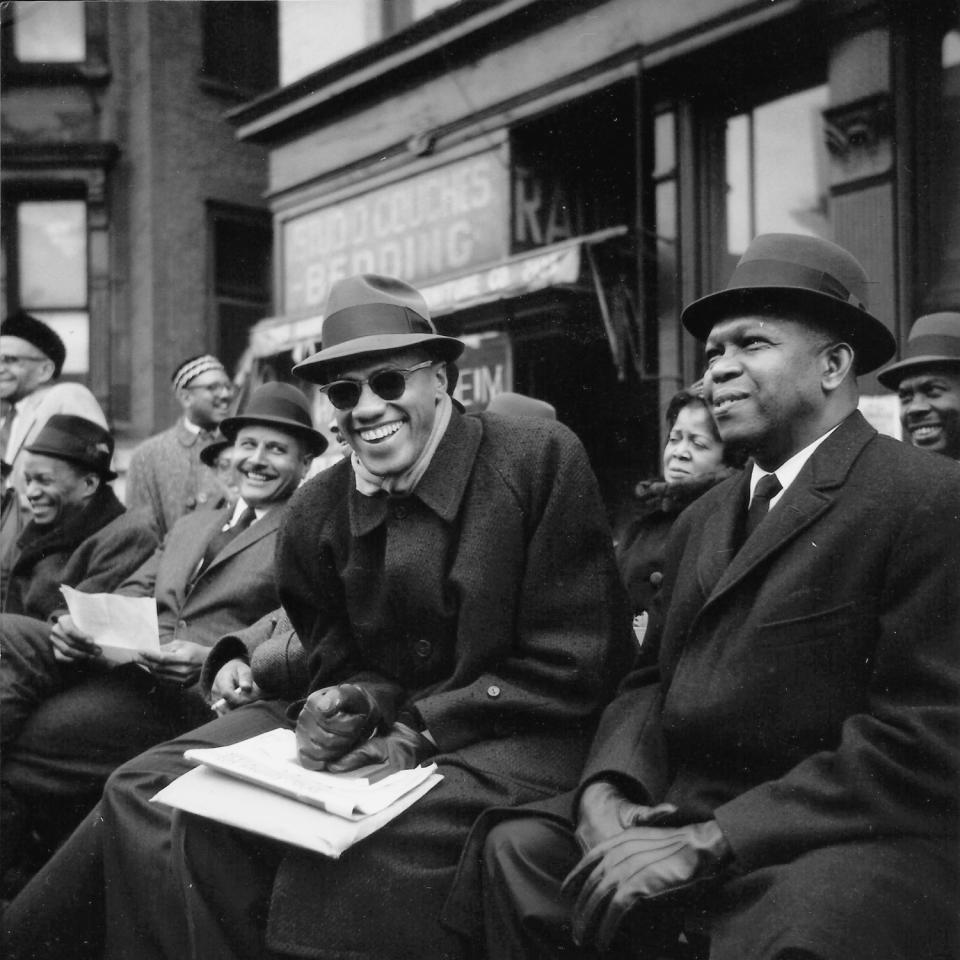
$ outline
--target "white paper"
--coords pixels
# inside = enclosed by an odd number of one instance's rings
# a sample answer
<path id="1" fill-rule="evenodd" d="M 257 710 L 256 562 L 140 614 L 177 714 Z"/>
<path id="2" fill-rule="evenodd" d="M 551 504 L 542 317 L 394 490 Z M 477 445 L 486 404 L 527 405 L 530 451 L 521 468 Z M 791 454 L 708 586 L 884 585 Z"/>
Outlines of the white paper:
<path id="1" fill-rule="evenodd" d="M 417 786 L 381 811 L 357 820 L 346 819 L 240 779 L 220 773 L 204 765 L 182 775 L 154 796 L 151 800 L 336 859 L 349 847 L 379 829 L 413 804 L 442 780 L 442 775 L 432 772 Z"/>
<path id="2" fill-rule="evenodd" d="M 84 593 L 63 584 L 61 589 L 71 617 L 79 630 L 91 636 L 96 644 L 101 648 L 106 659 L 116 663 L 123 663 L 138 659 L 141 651 L 160 652 L 158 620 L 155 600 L 151 598 L 136 598 L 103 593 L 92 594 Z"/>
<path id="3" fill-rule="evenodd" d="M 385 809 L 429 778 L 436 769 L 435 765 L 398 771 L 385 775 L 380 766 L 339 774 L 307 770 L 300 765 L 294 730 L 279 728 L 237 743 L 221 747 L 188 749 L 183 755 L 189 760 L 203 764 L 225 774 L 258 784 L 269 790 L 344 818 L 357 820 Z"/>

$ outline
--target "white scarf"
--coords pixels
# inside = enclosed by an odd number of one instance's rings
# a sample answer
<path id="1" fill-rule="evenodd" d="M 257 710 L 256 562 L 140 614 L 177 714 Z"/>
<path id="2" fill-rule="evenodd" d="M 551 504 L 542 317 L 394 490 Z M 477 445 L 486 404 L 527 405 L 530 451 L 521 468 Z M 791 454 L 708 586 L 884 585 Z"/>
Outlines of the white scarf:
<path id="1" fill-rule="evenodd" d="M 365 496 L 372 496 L 382 491 L 390 495 L 398 496 L 410 493 L 420 480 L 428 467 L 445 432 L 450 420 L 452 409 L 452 402 L 448 394 L 444 392 L 438 398 L 434 422 L 425 446 L 414 463 L 402 473 L 396 476 L 377 476 L 367 469 L 355 451 L 351 454 L 351 462 L 354 470 L 356 488 L 359 493 Z"/>

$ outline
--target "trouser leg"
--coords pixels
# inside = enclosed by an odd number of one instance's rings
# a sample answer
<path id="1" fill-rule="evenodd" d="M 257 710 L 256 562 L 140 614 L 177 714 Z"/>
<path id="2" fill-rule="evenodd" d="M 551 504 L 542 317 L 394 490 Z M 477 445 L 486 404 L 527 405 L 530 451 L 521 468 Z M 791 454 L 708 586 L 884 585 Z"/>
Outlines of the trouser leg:
<path id="1" fill-rule="evenodd" d="M 20 615 L 0 614 L 0 746 L 16 740 L 26 721 L 39 704 L 62 687 L 61 669 L 54 657 L 49 640 L 50 624 Z"/>
<path id="2" fill-rule="evenodd" d="M 220 957 L 234 960 L 264 960 L 276 956 L 267 949 L 265 941 L 269 906 L 274 880 L 284 849 L 281 845 L 207 819 L 178 812 L 173 817 L 174 872 L 185 900 L 185 913 L 190 940 L 189 950 L 181 955 L 195 960 Z M 321 891 L 313 891 L 306 896 L 321 896 Z"/>
<path id="3" fill-rule="evenodd" d="M 104 912 L 103 836 L 106 829 L 99 807 L 95 807 L 57 852 L 5 909 L 2 916 L 3 939 L 2 956 L 9 960 L 89 960 L 100 956 L 103 944 Z"/>

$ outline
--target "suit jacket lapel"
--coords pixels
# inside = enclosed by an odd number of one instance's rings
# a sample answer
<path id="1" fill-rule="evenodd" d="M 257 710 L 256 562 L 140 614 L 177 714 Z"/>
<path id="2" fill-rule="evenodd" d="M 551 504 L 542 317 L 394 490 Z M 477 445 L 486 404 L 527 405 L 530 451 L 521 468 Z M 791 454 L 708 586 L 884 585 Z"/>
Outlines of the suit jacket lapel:
<path id="1" fill-rule="evenodd" d="M 230 559 L 234 555 L 273 532 L 278 528 L 283 511 L 282 506 L 272 510 L 243 531 L 226 545 L 209 564 L 201 574 L 201 578 L 211 570 Z"/>
<path id="2" fill-rule="evenodd" d="M 716 509 L 705 521 L 702 542 L 704 546 L 697 558 L 697 574 L 700 588 L 704 595 L 709 597 L 733 559 L 737 548 L 737 537 L 743 520 L 749 489 L 749 471 L 745 470 L 739 482 L 727 484 L 726 493 Z"/>
<path id="3" fill-rule="evenodd" d="M 776 506 L 741 549 L 734 553 L 718 577 L 709 581 L 701 575 L 701 582 L 707 589 L 706 607 L 733 588 L 755 569 L 787 546 L 805 529 L 831 507 L 835 499 L 835 490 L 842 485 L 859 452 L 876 434 L 859 412 L 855 412 L 843 422 L 831 436 L 818 447 Z M 719 532 L 720 536 L 736 534 L 739 511 L 745 511 L 750 471 L 745 471 L 744 484 L 737 485 L 740 497 L 735 508 L 730 504 L 724 512 L 723 527 Z M 728 512 L 733 515 L 734 527 L 730 534 Z"/>

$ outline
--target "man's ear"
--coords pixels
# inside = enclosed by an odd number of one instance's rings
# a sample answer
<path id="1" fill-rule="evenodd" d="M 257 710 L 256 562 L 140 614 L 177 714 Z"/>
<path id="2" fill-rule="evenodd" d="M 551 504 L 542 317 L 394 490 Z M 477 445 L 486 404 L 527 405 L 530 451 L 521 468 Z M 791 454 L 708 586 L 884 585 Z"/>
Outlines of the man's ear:
<path id="1" fill-rule="evenodd" d="M 53 360 L 45 359 L 40 363 L 38 372 L 37 383 L 38 386 L 49 382 L 54 378 L 55 366 Z"/>
<path id="2" fill-rule="evenodd" d="M 93 473 L 85 473 L 82 479 L 83 486 L 82 499 L 87 500 L 93 497 L 101 486 L 102 480 L 99 474 Z"/>
<path id="3" fill-rule="evenodd" d="M 437 361 L 435 372 L 437 379 L 438 388 L 437 392 L 438 396 L 447 392 L 448 375 L 446 363 L 441 361 Z"/>
<path id="4" fill-rule="evenodd" d="M 855 356 L 853 349 L 848 343 L 841 341 L 827 346 L 822 353 L 822 365 L 821 380 L 824 391 L 831 394 L 851 375 L 855 376 L 854 370 Z"/>

